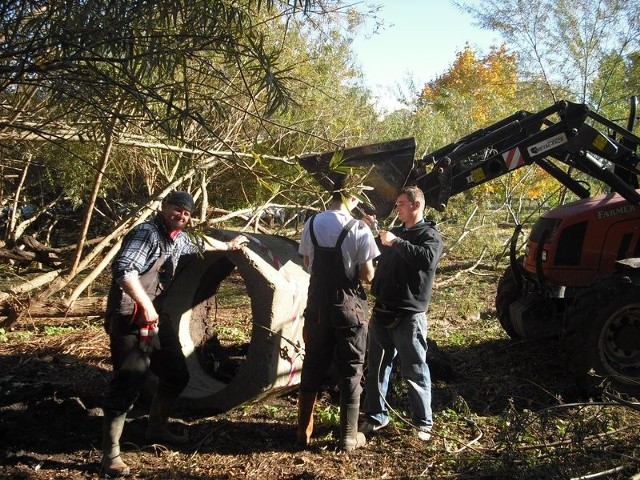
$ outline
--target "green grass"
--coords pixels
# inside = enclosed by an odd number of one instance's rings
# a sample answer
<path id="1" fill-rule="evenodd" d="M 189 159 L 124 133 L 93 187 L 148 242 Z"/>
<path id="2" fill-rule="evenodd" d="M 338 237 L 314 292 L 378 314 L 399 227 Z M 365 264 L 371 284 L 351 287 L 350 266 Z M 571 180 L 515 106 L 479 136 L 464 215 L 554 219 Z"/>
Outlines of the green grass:
<path id="1" fill-rule="evenodd" d="M 251 338 L 251 331 L 235 327 L 229 327 L 221 326 L 216 329 L 219 341 L 223 344 L 242 344 L 250 342 Z"/>
<path id="2" fill-rule="evenodd" d="M 62 335 L 69 332 L 76 331 L 79 327 L 71 326 L 44 326 L 43 333 L 47 336 L 53 336 Z"/>
<path id="3" fill-rule="evenodd" d="M 25 342 L 30 340 L 33 336 L 33 332 L 29 330 L 11 328 L 8 330 L 0 329 L 0 343 L 19 342 Z"/>

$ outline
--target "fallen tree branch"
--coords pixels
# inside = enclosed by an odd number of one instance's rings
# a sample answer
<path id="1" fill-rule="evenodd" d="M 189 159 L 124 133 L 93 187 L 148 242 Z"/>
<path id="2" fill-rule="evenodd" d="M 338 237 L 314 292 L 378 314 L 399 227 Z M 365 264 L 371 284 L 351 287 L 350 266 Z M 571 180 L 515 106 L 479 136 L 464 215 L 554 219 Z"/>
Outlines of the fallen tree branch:
<path id="1" fill-rule="evenodd" d="M 96 316 L 103 316 L 106 308 L 106 297 L 82 297 L 75 300 L 70 307 L 64 300 L 45 301 L 30 302 L 28 310 L 23 313 L 31 318 L 56 318 Z M 0 306 L 0 315 L 7 318 L 23 312 L 21 305 L 11 306 L 6 303 Z"/>
<path id="2" fill-rule="evenodd" d="M 36 256 L 34 252 L 26 251 L 18 248 L 10 249 L 0 248 L 0 259 L 4 259 L 24 263 L 29 263 L 35 260 Z"/>
<path id="3" fill-rule="evenodd" d="M 602 477 L 608 476 L 613 473 L 617 473 L 625 470 L 627 468 L 623 466 L 619 466 L 617 467 L 600 472 L 595 473 L 581 476 L 577 477 L 572 477 L 571 480 L 589 480 Z"/>
<path id="4" fill-rule="evenodd" d="M 479 259 L 470 267 L 465 269 L 458 272 L 453 276 L 446 279 L 442 281 L 434 283 L 434 288 L 438 288 L 448 284 L 459 278 L 462 274 L 467 273 L 473 272 L 478 266 L 482 261 L 484 255 L 487 248 L 488 247 L 484 246 Z"/>
<path id="5" fill-rule="evenodd" d="M 60 273 L 59 271 L 51 271 L 32 279 L 28 280 L 24 283 L 9 287 L 9 289 L 5 292 L 0 292 L 0 309 L 13 297 L 15 297 L 41 287 L 53 281 Z"/>

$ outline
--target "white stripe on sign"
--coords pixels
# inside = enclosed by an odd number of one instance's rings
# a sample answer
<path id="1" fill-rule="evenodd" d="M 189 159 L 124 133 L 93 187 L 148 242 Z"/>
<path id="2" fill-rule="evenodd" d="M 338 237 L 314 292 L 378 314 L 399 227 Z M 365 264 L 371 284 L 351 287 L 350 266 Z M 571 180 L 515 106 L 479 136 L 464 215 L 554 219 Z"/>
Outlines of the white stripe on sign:
<path id="1" fill-rule="evenodd" d="M 502 154 L 503 157 L 508 170 L 512 170 L 521 166 L 524 164 L 524 159 L 523 161 L 522 155 L 518 148 L 516 147 Z"/>

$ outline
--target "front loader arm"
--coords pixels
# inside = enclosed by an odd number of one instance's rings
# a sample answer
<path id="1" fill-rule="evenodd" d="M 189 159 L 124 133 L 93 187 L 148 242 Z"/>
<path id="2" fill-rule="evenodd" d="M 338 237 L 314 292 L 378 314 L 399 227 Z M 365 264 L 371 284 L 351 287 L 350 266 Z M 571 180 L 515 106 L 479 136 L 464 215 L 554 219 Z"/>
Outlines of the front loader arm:
<path id="1" fill-rule="evenodd" d="M 424 157 L 410 180 L 424 190 L 427 205 L 440 211 L 444 210 L 450 197 L 480 185 L 526 165 L 537 164 L 580 198 L 587 198 L 591 194 L 584 184 L 572 178 L 569 172 L 573 167 L 601 181 L 634 204 L 640 204 L 640 196 L 629 178 L 637 178 L 639 161 L 634 149 L 627 146 L 640 145 L 640 138 L 588 109 L 585 105 L 562 101 L 535 114 L 519 113 L 519 117 L 506 124 L 500 124 L 498 129 L 486 128 L 483 135 L 466 137 L 472 139 L 469 143 L 457 142 Z M 617 136 L 606 135 L 586 121 L 605 129 L 615 132 Z M 568 173 L 558 166 L 557 162 L 570 168 Z M 623 170 L 632 173 L 623 177 L 618 174 Z M 559 116 L 559 122 L 549 118 L 555 114 Z M 615 170 L 607 167 L 606 161 L 615 166 Z"/>
<path id="2" fill-rule="evenodd" d="M 571 177 L 572 170 L 577 169 L 603 182 L 634 204 L 640 204 L 640 198 L 633 181 L 640 173 L 638 153 L 639 137 L 592 111 L 586 105 L 560 101 L 536 113 L 520 111 L 485 128 L 478 130 L 415 161 L 415 139 L 410 138 L 342 150 L 344 165 L 363 167 L 369 172 L 366 183 L 375 189 L 368 195 L 378 216 L 384 218 L 391 213 L 398 193 L 404 185 L 418 185 L 424 192 L 427 206 L 441 211 L 445 209 L 450 197 L 475 187 L 527 165 L 537 164 L 580 198 L 590 197 L 590 193 L 583 183 Z M 327 168 L 336 151 L 322 154 L 302 156 L 298 161 L 326 188 L 330 189 L 332 172 Z"/>
<path id="3" fill-rule="evenodd" d="M 410 180 L 424 191 L 427 205 L 440 211 L 444 210 L 450 197 L 480 185 L 533 162 L 533 156 L 520 148 L 523 144 L 545 130 L 548 137 L 554 124 L 548 117 L 561 111 L 567 107 L 567 102 L 562 101 L 534 114 L 522 111 L 507 118 L 509 122 L 501 121 L 466 137 L 462 140 L 453 144 L 453 148 L 446 146 L 424 157 Z"/>

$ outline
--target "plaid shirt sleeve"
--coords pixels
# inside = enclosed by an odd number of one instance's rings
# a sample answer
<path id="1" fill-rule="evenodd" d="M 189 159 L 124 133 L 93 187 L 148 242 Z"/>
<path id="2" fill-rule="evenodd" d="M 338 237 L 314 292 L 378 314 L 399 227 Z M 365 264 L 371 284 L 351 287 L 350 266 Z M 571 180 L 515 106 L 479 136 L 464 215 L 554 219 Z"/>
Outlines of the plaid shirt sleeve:
<path id="1" fill-rule="evenodd" d="M 159 240 L 157 231 L 150 224 L 142 224 L 131 231 L 125 236 L 121 249 L 112 264 L 112 274 L 117 283 L 120 283 L 132 275 L 139 276 L 149 270 L 160 256 Z"/>
<path id="2" fill-rule="evenodd" d="M 204 252 L 205 246 L 202 241 L 198 238 L 191 237 L 186 232 L 181 232 L 179 236 L 175 240 L 177 249 L 181 255 L 191 254 L 200 252 Z"/>

